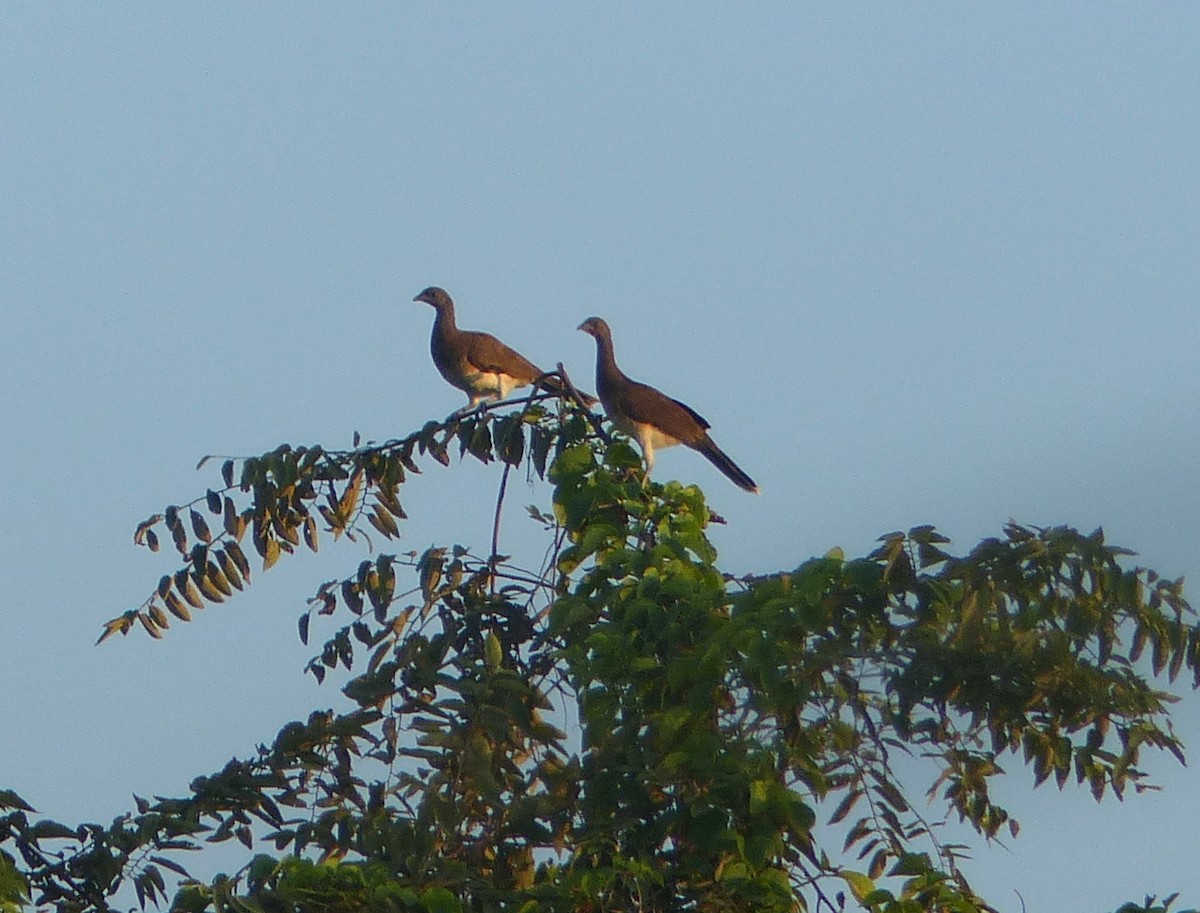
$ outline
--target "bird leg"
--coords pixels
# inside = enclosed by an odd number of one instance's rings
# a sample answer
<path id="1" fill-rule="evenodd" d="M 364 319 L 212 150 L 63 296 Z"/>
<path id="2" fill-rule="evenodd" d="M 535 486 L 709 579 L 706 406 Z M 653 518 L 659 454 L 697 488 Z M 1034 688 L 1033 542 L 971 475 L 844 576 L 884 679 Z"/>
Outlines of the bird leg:
<path id="1" fill-rule="evenodd" d="M 643 487 L 648 484 L 650 477 L 650 473 L 654 464 L 654 450 L 652 438 L 652 431 L 645 427 L 639 426 L 637 430 L 637 438 L 639 446 L 642 451 L 646 468 L 642 478 L 642 483 Z"/>

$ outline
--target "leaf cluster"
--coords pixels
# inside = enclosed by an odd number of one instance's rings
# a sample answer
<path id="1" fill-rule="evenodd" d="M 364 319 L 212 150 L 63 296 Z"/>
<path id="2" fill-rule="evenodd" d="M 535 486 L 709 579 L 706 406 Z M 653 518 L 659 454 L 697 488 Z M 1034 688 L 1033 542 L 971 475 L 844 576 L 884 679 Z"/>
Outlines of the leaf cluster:
<path id="1" fill-rule="evenodd" d="M 15 792 L 0 793 L 0 910 L 26 902 L 68 910 L 110 911 L 122 886 L 131 887 L 140 906 L 170 902 L 175 910 L 627 911 L 842 910 L 849 902 L 869 911 L 988 910 L 962 872 L 963 847 L 939 841 L 942 823 L 957 818 L 988 840 L 1019 825 L 991 794 L 1004 765 L 1028 767 L 1033 783 L 1083 783 L 1098 798 L 1151 788 L 1139 766 L 1144 748 L 1183 755 L 1166 715 L 1173 695 L 1152 685 L 1154 678 L 1200 680 L 1200 634 L 1178 582 L 1135 566 L 1101 534 L 1015 524 L 960 556 L 931 526 L 885 535 L 872 555 L 849 560 L 837 550 L 780 574 L 739 578 L 722 573 L 707 530 L 716 519 L 697 487 L 643 482 L 640 459 L 627 441 L 600 433 L 592 416 L 569 405 L 550 414 L 533 395 L 519 409 L 489 408 L 428 425 L 405 438 L 343 450 L 284 446 L 259 457 L 222 461 L 219 485 L 140 524 L 134 539 L 153 550 L 169 538 L 181 563 L 138 607 L 107 622 L 101 639 L 139 626 L 155 638 L 197 608 L 226 600 L 251 582 L 250 553 L 264 568 L 325 538 L 394 539 L 405 520 L 400 488 L 427 460 L 448 465 L 453 454 L 503 466 L 492 548 L 481 556 L 462 546 L 373 555 L 344 578 L 324 582 L 299 617 L 299 637 L 308 644 L 317 620 L 339 622 L 307 667 L 318 680 L 341 667 L 345 706 L 289 723 L 251 755 L 193 782 L 187 797 L 144 800 L 108 827 L 40 821 Z M 553 484 L 552 510 L 529 509 L 548 539 L 546 563 L 530 570 L 498 554 L 499 515 L 508 474 L 520 466 Z M 202 882 L 181 861 L 203 845 L 232 841 L 254 854 L 240 871 Z M 902 756 L 924 764 L 933 810 L 921 812 L 895 762 Z"/>

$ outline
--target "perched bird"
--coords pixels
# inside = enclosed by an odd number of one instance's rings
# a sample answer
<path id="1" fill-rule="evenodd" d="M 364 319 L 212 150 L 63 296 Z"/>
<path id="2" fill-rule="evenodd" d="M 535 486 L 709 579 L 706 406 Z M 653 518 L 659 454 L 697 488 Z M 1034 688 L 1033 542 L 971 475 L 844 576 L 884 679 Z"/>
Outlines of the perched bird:
<path id="1" fill-rule="evenodd" d="M 531 384 L 545 372 L 490 334 L 458 329 L 455 320 L 454 303 L 448 294 L 440 287 L 428 287 L 412 300 L 430 304 L 437 312 L 432 331 L 430 348 L 434 363 L 445 380 L 468 395 L 470 409 L 487 400 L 503 400 L 514 390 Z M 546 391 L 562 396 L 569 393 L 558 377 L 545 377 L 540 384 Z M 596 403 L 594 398 L 580 394 L 589 405 Z"/>
<path id="2" fill-rule="evenodd" d="M 598 395 L 606 413 L 616 427 L 636 438 L 645 458 L 647 478 L 653 465 L 655 449 L 683 444 L 703 455 L 736 485 L 752 493 L 759 492 L 756 483 L 719 448 L 708 434 L 709 423 L 684 403 L 669 397 L 653 387 L 631 380 L 616 365 L 610 329 L 604 320 L 598 317 L 590 317 L 577 328 L 596 338 L 597 348 L 596 381 Z"/>

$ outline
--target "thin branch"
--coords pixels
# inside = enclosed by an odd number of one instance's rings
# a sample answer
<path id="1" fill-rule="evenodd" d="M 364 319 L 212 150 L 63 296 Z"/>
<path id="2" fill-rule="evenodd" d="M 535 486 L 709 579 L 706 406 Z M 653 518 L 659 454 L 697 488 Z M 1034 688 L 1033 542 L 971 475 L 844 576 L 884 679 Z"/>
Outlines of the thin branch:
<path id="1" fill-rule="evenodd" d="M 502 509 L 507 487 L 507 483 L 512 465 L 506 461 L 501 478 L 495 508 L 491 542 L 491 549 L 488 561 L 489 577 L 489 593 L 494 596 L 495 592 L 497 575 L 495 571 L 498 559 L 498 553 L 499 537 Z"/>

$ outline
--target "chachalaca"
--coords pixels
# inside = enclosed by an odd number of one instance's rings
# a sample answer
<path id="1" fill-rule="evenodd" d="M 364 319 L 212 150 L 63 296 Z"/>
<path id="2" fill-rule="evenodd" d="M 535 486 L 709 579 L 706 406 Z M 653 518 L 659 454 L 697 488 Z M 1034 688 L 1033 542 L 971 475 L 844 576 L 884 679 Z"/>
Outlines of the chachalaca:
<path id="1" fill-rule="evenodd" d="M 490 334 L 460 329 L 456 326 L 454 304 L 450 296 L 440 287 L 428 287 L 412 300 L 432 305 L 437 312 L 431 335 L 431 353 L 435 365 L 445 380 L 469 396 L 469 409 L 486 400 L 503 400 L 514 390 L 532 384 L 545 372 Z M 561 396 L 569 395 L 567 389 L 557 377 L 550 376 L 542 379 L 539 385 L 549 392 Z M 582 392 L 581 396 L 589 406 L 597 401 Z"/>
<path id="2" fill-rule="evenodd" d="M 626 376 L 616 364 L 610 329 L 604 320 L 598 317 L 590 317 L 577 328 L 596 338 L 597 348 L 596 377 L 597 392 L 606 413 L 615 426 L 637 440 L 645 458 L 647 478 L 653 465 L 655 449 L 683 444 L 702 454 L 736 485 L 749 492 L 758 493 L 757 484 L 719 448 L 708 434 L 709 423 L 684 403 L 669 397 L 653 387 L 635 381 Z"/>

